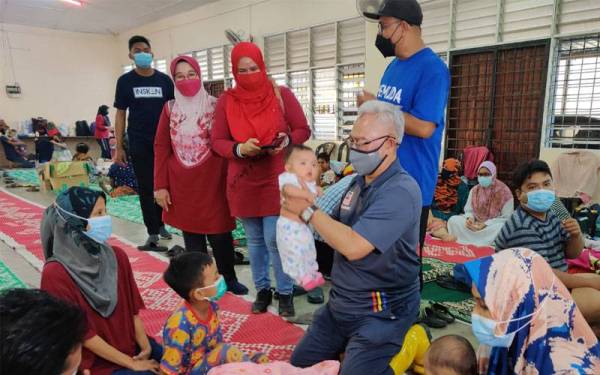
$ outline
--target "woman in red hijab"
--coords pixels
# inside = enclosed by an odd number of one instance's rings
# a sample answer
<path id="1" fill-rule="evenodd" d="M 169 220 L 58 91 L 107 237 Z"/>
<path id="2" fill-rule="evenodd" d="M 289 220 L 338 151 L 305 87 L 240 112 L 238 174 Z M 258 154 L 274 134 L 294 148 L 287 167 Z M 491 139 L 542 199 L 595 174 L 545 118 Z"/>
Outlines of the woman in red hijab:
<path id="1" fill-rule="evenodd" d="M 156 202 L 163 208 L 163 218 L 164 222 L 183 231 L 183 237 L 186 250 L 207 252 L 206 238 L 211 245 L 218 269 L 227 282 L 228 290 L 236 294 L 247 294 L 248 290 L 245 286 L 238 282 L 234 268 L 234 251 L 231 231 L 236 225 L 230 213 L 225 194 L 225 187 L 227 168 L 227 161 L 212 152 L 210 133 L 213 121 L 216 99 L 208 94 L 202 85 L 200 67 L 195 59 L 182 55 L 173 60 L 170 67 L 172 77 L 175 82 L 175 99 L 165 103 L 160 119 L 155 140 L 155 174 L 154 181 Z"/>
<path id="2" fill-rule="evenodd" d="M 284 156 L 282 152 L 289 144 L 301 144 L 309 138 L 310 130 L 300 104 L 290 89 L 274 86 L 267 76 L 265 64 L 260 49 L 253 43 L 243 42 L 235 45 L 231 55 L 232 72 L 235 78 L 236 86 L 222 95 L 217 102 L 214 126 L 211 136 L 214 151 L 229 160 L 227 179 L 227 196 L 231 213 L 242 220 L 246 234 L 254 283 L 258 293 L 252 308 L 253 313 L 264 313 L 272 300 L 269 266 L 271 260 L 273 264 L 279 297 L 279 313 L 282 317 L 295 315 L 293 303 L 293 281 L 283 271 L 276 243 L 276 222 L 280 209 L 280 197 L 277 176 L 284 171 Z"/>

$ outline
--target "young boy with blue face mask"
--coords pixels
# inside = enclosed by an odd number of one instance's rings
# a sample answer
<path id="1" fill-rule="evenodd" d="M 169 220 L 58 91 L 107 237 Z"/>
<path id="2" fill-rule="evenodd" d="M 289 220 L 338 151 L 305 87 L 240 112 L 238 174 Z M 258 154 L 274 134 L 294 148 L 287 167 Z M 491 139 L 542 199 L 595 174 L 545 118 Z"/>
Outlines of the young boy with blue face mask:
<path id="1" fill-rule="evenodd" d="M 168 319 L 163 330 L 163 341 L 164 353 L 160 366 L 161 374 L 173 375 L 186 374 L 205 374 L 212 368 L 226 363 L 252 361 L 258 363 L 268 362 L 268 358 L 263 353 L 246 354 L 236 347 L 223 342 L 223 336 L 219 319 L 217 302 L 225 295 L 227 288 L 224 278 L 219 274 L 213 258 L 203 252 L 186 252 L 173 258 L 164 274 L 164 281 L 184 300 Z"/>
<path id="2" fill-rule="evenodd" d="M 533 160 L 522 164 L 515 171 L 513 177 L 516 195 L 520 205 L 506 223 L 495 241 L 496 252 L 506 249 L 520 247 L 532 249 L 545 258 L 557 276 L 571 292 L 574 300 L 589 324 L 598 336 L 600 332 L 600 275 L 590 274 L 568 274 L 566 258 L 573 259 L 579 256 L 584 246 L 583 235 L 576 219 L 570 218 L 561 221 L 551 209 L 557 198 L 554 191 L 552 173 L 547 163 L 541 160 Z"/>

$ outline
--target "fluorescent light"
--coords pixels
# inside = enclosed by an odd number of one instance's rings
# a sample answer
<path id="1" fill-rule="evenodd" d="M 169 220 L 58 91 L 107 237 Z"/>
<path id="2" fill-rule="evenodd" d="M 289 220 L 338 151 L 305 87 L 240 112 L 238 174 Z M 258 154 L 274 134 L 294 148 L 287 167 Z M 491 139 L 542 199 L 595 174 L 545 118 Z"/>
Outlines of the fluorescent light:
<path id="1" fill-rule="evenodd" d="M 77 0 L 61 0 L 61 1 L 74 5 L 78 6 L 82 6 L 84 4 L 81 1 Z"/>

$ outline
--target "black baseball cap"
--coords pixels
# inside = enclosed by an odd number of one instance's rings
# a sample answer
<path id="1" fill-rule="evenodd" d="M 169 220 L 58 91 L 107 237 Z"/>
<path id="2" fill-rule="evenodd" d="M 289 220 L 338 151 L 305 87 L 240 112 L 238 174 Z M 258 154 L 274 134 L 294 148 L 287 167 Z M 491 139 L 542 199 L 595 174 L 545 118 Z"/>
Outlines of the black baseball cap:
<path id="1" fill-rule="evenodd" d="M 392 17 L 403 20 L 412 25 L 419 26 L 422 24 L 423 14 L 420 6 L 417 0 L 384 0 L 384 1 L 379 10 L 375 13 L 363 12 L 364 16 L 371 19 L 378 20 L 380 17 L 385 16 Z"/>

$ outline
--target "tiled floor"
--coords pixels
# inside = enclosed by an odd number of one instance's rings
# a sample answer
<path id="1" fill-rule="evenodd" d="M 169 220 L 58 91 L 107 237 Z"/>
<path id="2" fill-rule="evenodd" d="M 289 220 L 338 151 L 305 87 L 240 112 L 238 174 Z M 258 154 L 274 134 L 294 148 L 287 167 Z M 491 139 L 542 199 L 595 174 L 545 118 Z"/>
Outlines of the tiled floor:
<path id="1" fill-rule="evenodd" d="M 0 242 L 0 258 L 5 263 L 25 282 L 30 285 L 35 287 L 39 286 L 40 278 L 39 273 L 20 256 L 7 246 Z M 116 218 L 113 218 L 113 233 L 139 245 L 144 242 L 146 238 L 146 232 L 144 226 Z M 433 336 L 437 337 L 448 334 L 458 334 L 466 337 L 475 345 L 476 341 L 472 334 L 470 325 L 456 322 L 443 329 L 431 329 Z M 50 192 L 27 192 L 25 189 L 17 188 L 8 191 L 40 205 L 47 206 L 53 202 L 55 195 Z M 313 311 L 321 305 L 308 304 L 305 296 L 300 296 L 295 298 L 296 318 L 302 320 L 309 318 Z M 246 265 L 242 266 L 236 266 L 236 271 L 240 281 L 250 288 L 249 300 L 253 299 L 256 292 L 253 286 L 251 275 L 250 267 Z M 182 238 L 175 235 L 173 240 L 167 241 L 162 241 L 164 245 L 170 247 L 176 244 L 183 245 Z M 329 288 L 327 284 L 325 294 L 327 295 Z M 276 312 L 276 302 L 273 310 L 271 311 Z"/>

